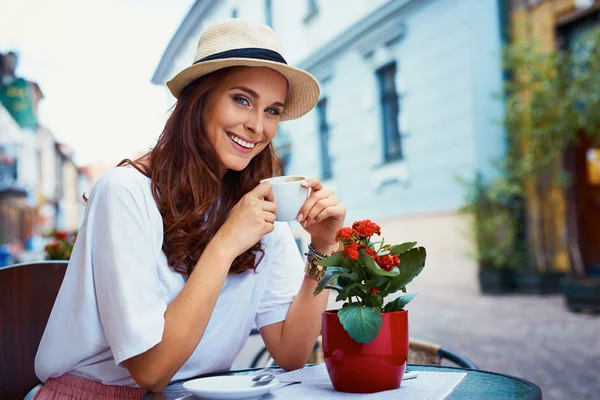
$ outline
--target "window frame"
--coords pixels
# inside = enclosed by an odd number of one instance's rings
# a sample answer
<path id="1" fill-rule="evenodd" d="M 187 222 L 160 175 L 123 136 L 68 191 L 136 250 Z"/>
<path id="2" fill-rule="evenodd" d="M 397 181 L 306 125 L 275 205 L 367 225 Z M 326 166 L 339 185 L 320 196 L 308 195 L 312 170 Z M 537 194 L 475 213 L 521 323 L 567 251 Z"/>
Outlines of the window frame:
<path id="1" fill-rule="evenodd" d="M 394 60 L 382 66 L 376 70 L 376 75 L 379 91 L 381 131 L 383 147 L 382 152 L 384 164 L 404 159 L 402 144 L 402 134 L 399 120 L 401 111 L 400 104 L 400 95 L 396 85 L 396 81 L 398 70 L 396 61 Z M 396 142 L 397 149 L 390 151 Z M 393 112 L 395 115 L 388 115 Z M 388 125 L 391 121 L 392 126 Z"/>
<path id="2" fill-rule="evenodd" d="M 329 148 L 330 134 L 330 126 L 327 120 L 328 97 L 322 97 L 317 103 L 315 108 L 317 113 L 317 123 L 319 139 L 320 166 L 321 180 L 328 180 L 333 178 L 333 171 L 331 155 Z"/>

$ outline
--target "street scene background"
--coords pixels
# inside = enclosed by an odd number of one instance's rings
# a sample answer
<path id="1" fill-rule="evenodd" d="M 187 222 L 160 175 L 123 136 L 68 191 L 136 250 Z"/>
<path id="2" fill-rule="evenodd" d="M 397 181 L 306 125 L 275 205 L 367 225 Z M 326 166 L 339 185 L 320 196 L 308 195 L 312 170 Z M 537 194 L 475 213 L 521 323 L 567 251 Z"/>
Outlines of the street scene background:
<path id="1" fill-rule="evenodd" d="M 598 63 L 600 0 L 174 0 L 170 1 L 0 0 L 0 267 L 37 260 L 68 259 L 86 209 L 81 196 L 89 193 L 99 176 L 125 158 L 135 159 L 151 150 L 175 101 L 164 83 L 194 60 L 198 38 L 207 25 L 223 18 L 242 18 L 271 26 L 283 41 L 286 61 L 311 72 L 321 84 L 321 97 L 315 109 L 301 119 L 282 123 L 274 142 L 286 174 L 316 176 L 335 191 L 348 208 L 347 222 L 370 218 L 381 226 L 387 243 L 415 241 L 428 249 L 425 271 L 407 288 L 419 294 L 408 307 L 411 336 L 435 342 L 470 359 L 482 369 L 517 376 L 540 385 L 545 399 L 598 399 L 600 391 L 600 142 Z M 259 336 L 251 337 L 234 364 L 246 368 L 263 345 Z M 299 224 L 291 223 L 300 252 L 305 252 L 310 240 Z M 576 78 L 573 71 L 587 63 Z"/>

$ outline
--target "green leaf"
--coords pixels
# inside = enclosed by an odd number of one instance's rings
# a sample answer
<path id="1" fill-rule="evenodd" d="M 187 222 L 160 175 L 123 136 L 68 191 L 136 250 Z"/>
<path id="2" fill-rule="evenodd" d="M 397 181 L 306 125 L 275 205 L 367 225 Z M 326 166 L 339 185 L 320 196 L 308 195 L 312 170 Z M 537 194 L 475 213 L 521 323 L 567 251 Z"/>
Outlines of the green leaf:
<path id="1" fill-rule="evenodd" d="M 342 290 L 338 296 L 338 297 L 337 301 L 341 300 L 345 300 L 349 297 L 354 295 L 363 298 L 366 296 L 366 293 L 361 282 L 355 282 L 344 288 Z M 339 299 L 342 295 L 344 299 Z"/>
<path id="2" fill-rule="evenodd" d="M 347 300 L 348 296 L 348 293 L 343 291 L 341 291 L 339 292 L 335 300 L 335 301 L 340 302 L 338 301 L 343 301 Z M 344 303 L 344 307 L 345 306 L 350 303 Z"/>
<path id="3" fill-rule="evenodd" d="M 402 295 L 390 302 L 386 304 L 384 308 L 383 307 L 383 312 L 389 312 L 400 311 L 416 296 L 415 292 L 410 294 L 406 294 Z"/>
<path id="4" fill-rule="evenodd" d="M 315 262 L 315 264 L 327 267 L 336 266 L 342 267 L 347 269 L 351 269 L 351 259 L 347 258 L 343 256 L 343 251 L 338 251 L 332 255 L 322 260 Z"/>
<path id="5" fill-rule="evenodd" d="M 389 293 L 393 293 L 398 290 L 404 287 L 414 279 L 424 268 L 426 257 L 426 250 L 422 247 L 416 247 L 402 254 L 399 274 L 394 278 L 387 289 Z"/>
<path id="6" fill-rule="evenodd" d="M 375 261 L 368 254 L 361 250 L 360 253 L 359 260 L 365 267 L 367 271 L 370 279 L 374 278 L 378 276 L 384 276 L 395 277 L 400 273 L 397 271 L 386 271 L 379 267 Z"/>
<path id="7" fill-rule="evenodd" d="M 338 290 L 334 287 L 338 284 L 337 280 L 339 277 L 343 277 L 349 279 L 353 282 L 359 281 L 359 276 L 353 272 L 348 272 L 346 268 L 331 266 L 331 267 L 327 267 L 326 271 L 322 278 L 319 281 L 316 287 L 313 292 L 313 296 L 317 295 L 327 286 L 331 286 L 332 289 Z"/>
<path id="8" fill-rule="evenodd" d="M 382 317 L 379 309 L 375 308 L 360 306 L 347 306 L 338 311 L 338 316 L 341 323 L 346 331 L 352 339 L 359 343 L 368 343 L 374 340 L 378 334 L 382 325 Z"/>
<path id="9" fill-rule="evenodd" d="M 413 248 L 416 244 L 418 242 L 407 242 L 393 247 L 390 252 L 389 254 L 395 255 L 399 255 L 408 251 Z"/>

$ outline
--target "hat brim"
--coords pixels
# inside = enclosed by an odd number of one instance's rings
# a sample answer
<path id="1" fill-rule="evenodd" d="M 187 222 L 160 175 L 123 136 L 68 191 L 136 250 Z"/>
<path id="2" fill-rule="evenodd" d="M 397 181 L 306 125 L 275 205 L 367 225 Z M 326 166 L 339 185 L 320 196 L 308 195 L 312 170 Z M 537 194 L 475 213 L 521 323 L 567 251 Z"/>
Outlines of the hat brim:
<path id="1" fill-rule="evenodd" d="M 320 89 L 317 81 L 310 73 L 295 67 L 280 63 L 265 60 L 244 58 L 228 58 L 202 62 L 188 67 L 181 71 L 177 75 L 167 82 L 167 86 L 172 94 L 177 98 L 185 86 L 197 79 L 212 72 L 225 68 L 237 66 L 258 67 L 268 67 L 282 74 L 288 81 L 290 85 L 290 91 L 283 111 L 281 115 L 281 120 L 291 120 L 296 119 L 304 115 L 312 109 L 318 101 L 320 94 Z"/>

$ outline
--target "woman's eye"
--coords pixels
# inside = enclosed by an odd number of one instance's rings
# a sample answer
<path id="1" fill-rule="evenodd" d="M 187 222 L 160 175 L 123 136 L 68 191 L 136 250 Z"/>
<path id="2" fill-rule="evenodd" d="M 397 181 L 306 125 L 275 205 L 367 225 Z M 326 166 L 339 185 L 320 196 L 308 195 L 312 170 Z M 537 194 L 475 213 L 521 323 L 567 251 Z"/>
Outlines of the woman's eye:
<path id="1" fill-rule="evenodd" d="M 237 96 L 235 98 L 234 96 L 234 101 L 238 103 L 238 104 L 245 105 L 250 105 L 249 101 L 246 98 Z"/>
<path id="2" fill-rule="evenodd" d="M 278 110 L 274 108 L 270 108 L 266 110 L 268 111 L 267 112 L 273 115 L 280 115 L 280 114 L 279 110 Z"/>

